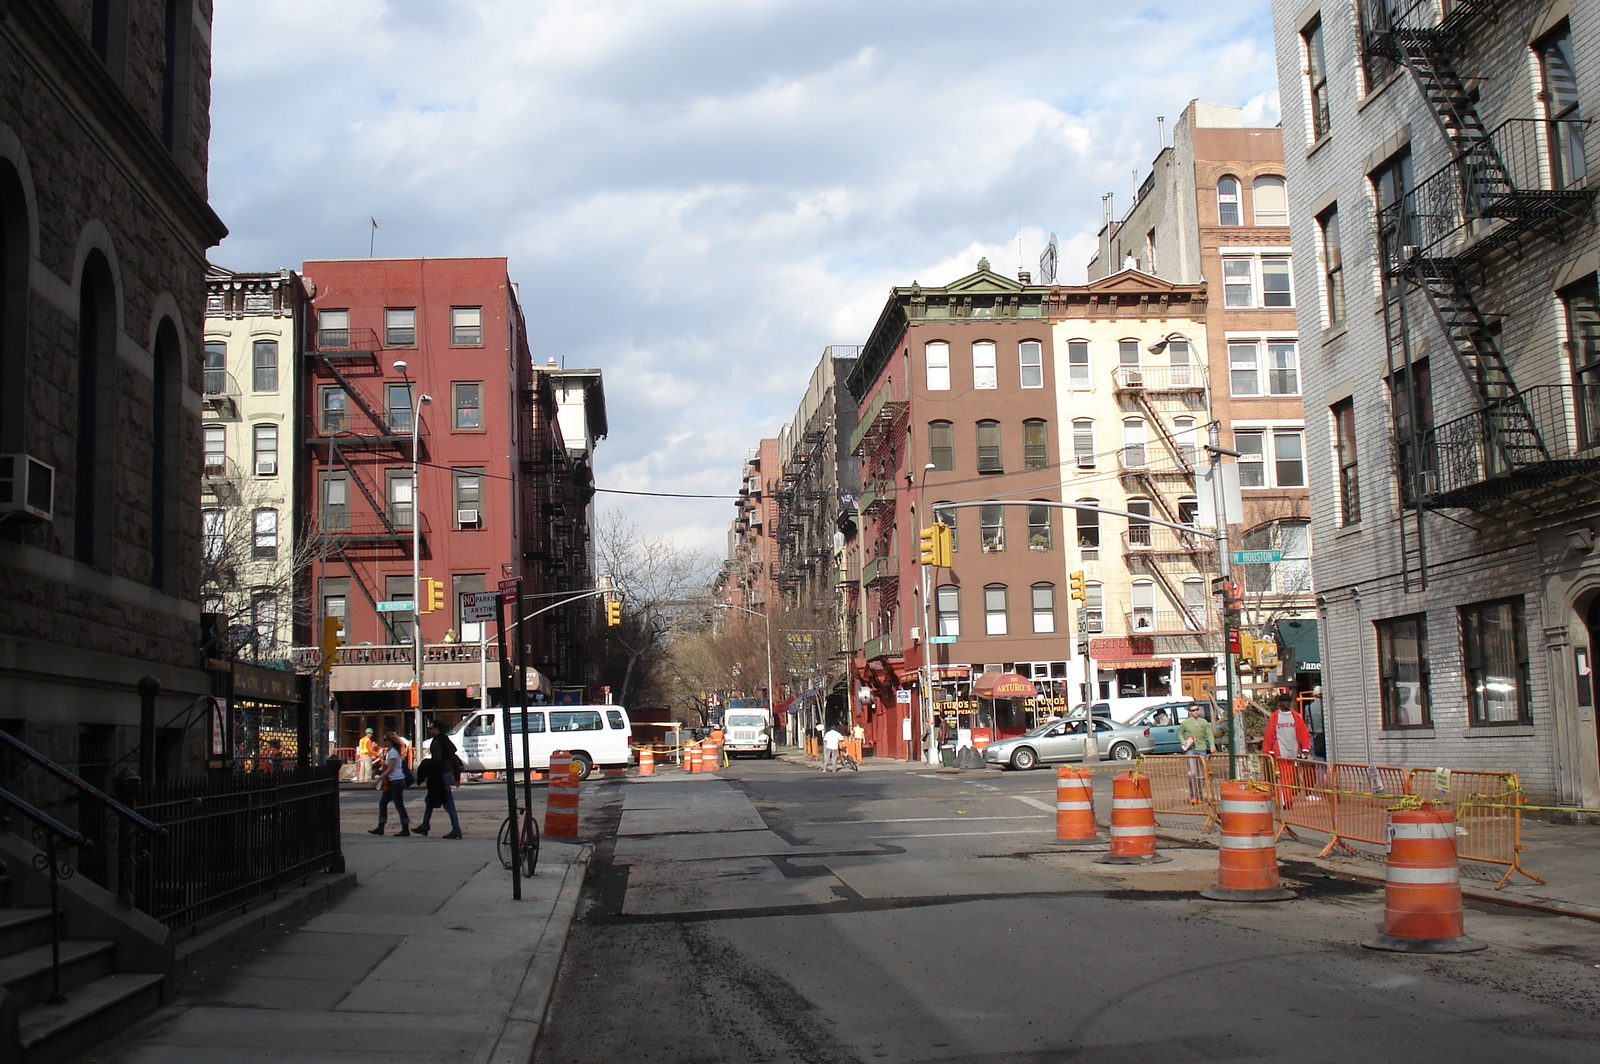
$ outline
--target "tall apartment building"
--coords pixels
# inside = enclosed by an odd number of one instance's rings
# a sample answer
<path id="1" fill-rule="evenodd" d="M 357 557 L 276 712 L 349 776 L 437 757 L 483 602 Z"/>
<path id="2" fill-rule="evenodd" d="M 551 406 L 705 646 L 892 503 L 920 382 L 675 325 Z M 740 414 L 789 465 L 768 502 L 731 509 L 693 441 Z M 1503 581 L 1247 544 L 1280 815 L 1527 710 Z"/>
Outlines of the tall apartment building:
<path id="1" fill-rule="evenodd" d="M 1600 466 L 1595 366 L 1600 364 L 1600 263 L 1584 117 L 1600 112 L 1600 9 L 1586 0 L 1512 0 L 1409 5 L 1389 0 L 1331 0 L 1310 4 L 1274 3 L 1299 292 L 1304 364 L 1318 590 L 1323 600 L 1330 749 L 1342 761 L 1516 771 L 1530 796 L 1593 807 L 1600 798 L 1600 763 L 1591 662 L 1600 626 L 1600 560 L 1593 548 L 1600 505 L 1592 475 Z"/>
<path id="2" fill-rule="evenodd" d="M 343 618 L 346 641 L 329 682 L 338 707 L 339 746 L 353 746 L 363 727 L 410 732 L 414 626 L 420 623 L 424 665 L 421 698 L 425 713 L 451 722 L 500 688 L 495 641 L 479 654 L 486 626 L 463 615 L 463 596 L 496 588 L 500 580 L 520 576 L 530 602 L 566 588 L 576 542 L 572 530 L 586 511 L 591 491 L 572 483 L 553 377 L 533 370 L 523 310 L 503 257 L 313 261 L 303 267 L 315 314 L 304 379 L 308 460 L 305 469 L 310 565 L 319 615 Z M 531 689 L 549 692 L 571 666 L 569 641 L 580 636 L 550 612 L 521 623 L 514 639 L 526 645 Z M 413 543 L 426 597 L 419 605 L 414 596 Z"/>
<path id="3" fill-rule="evenodd" d="M 1168 490 L 1192 489 L 1194 442 L 1204 443 L 1206 422 L 1219 421 L 1223 446 L 1237 450 L 1243 512 L 1230 534 L 1234 549 L 1279 550 L 1280 563 L 1243 566 L 1234 574 L 1246 588 L 1243 629 L 1285 647 L 1282 672 L 1263 678 L 1307 690 L 1320 683 L 1320 658 L 1310 562 L 1311 540 L 1297 304 L 1308 301 L 1313 290 L 1294 283 L 1281 129 L 1245 127 L 1241 108 L 1191 101 L 1173 126 L 1173 143 L 1160 151 L 1132 206 L 1120 222 L 1107 218 L 1087 274 L 1091 280 L 1128 268 L 1183 284 L 1206 284 L 1206 340 L 1192 371 L 1185 352 L 1176 372 L 1189 389 L 1173 388 L 1172 370 L 1145 365 L 1140 386 L 1131 386 L 1128 373 L 1118 369 L 1110 383 L 1131 413 L 1143 413 L 1155 436 L 1180 440 L 1181 472 L 1165 477 Z M 1200 589 L 1191 581 L 1186 592 L 1191 607 Z M 1203 698 L 1198 683 L 1189 683 L 1185 692 Z M 1167 353 L 1183 352 L 1180 339 Z"/>
<path id="4" fill-rule="evenodd" d="M 142 677 L 159 680 L 157 770 L 164 774 L 205 757 L 205 699 L 212 691 L 200 657 L 200 363 L 206 250 L 226 233 L 206 201 L 210 47 L 205 5 L 119 5 L 41 2 L 6 5 L 0 26 L 0 245 L 0 472 L 0 703 L 27 742 L 100 786 L 137 745 Z M 77 810 L 51 810 L 76 824 Z"/>
<path id="5" fill-rule="evenodd" d="M 729 525 L 727 557 L 715 581 L 714 594 L 719 601 L 764 612 L 781 601 L 777 593 L 777 579 L 780 560 L 776 532 L 779 515 L 777 493 L 780 473 L 777 438 L 760 440 L 755 452 L 744 464 L 741 474 L 741 484 L 735 504 L 738 515 Z"/>

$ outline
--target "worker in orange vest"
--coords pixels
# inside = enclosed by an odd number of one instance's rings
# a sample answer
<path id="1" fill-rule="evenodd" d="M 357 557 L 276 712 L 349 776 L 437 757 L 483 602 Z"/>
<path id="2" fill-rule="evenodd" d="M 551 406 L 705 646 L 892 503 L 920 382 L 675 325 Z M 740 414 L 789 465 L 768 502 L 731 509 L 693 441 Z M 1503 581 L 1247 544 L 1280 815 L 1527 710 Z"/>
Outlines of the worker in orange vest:
<path id="1" fill-rule="evenodd" d="M 378 754 L 378 745 L 374 737 L 374 729 L 368 727 L 359 741 L 357 747 L 358 759 L 357 780 L 363 782 L 370 782 L 372 778 L 373 766 Z"/>

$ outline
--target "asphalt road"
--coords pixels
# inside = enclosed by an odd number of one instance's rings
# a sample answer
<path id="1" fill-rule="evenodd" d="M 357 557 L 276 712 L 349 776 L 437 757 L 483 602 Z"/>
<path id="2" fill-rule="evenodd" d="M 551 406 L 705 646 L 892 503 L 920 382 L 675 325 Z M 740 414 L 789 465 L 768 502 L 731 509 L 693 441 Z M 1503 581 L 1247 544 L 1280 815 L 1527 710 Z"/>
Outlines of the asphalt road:
<path id="1" fill-rule="evenodd" d="M 799 763 L 749 761 L 714 777 L 668 776 L 585 785 L 585 828 L 598 842 L 585 904 L 573 930 L 536 1062 L 951 1062 L 1124 1064 L 1243 1061 L 1543 1062 L 1600 1060 L 1600 924 L 1486 906 L 1468 910 L 1468 933 L 1491 944 L 1475 955 L 1416 957 L 1362 950 L 1381 920 L 1382 890 L 1297 865 L 1284 870 L 1302 898 L 1282 904 L 1229 905 L 1197 897 L 1215 878 L 1215 850 L 1174 847 L 1166 864 L 1134 868 L 1093 864 L 1094 847 L 1067 847 L 1053 839 L 1053 772 L 944 774 L 896 765 L 828 776 Z"/>

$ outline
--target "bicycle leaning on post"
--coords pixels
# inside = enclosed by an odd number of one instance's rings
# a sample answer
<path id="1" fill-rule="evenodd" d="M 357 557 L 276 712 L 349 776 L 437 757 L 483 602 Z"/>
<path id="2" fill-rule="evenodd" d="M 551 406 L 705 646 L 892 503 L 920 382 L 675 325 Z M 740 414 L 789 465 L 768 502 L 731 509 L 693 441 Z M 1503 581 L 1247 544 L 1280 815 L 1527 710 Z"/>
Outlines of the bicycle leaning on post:
<path id="1" fill-rule="evenodd" d="M 504 868 L 510 871 L 515 860 L 521 859 L 521 875 L 528 879 L 535 874 L 540 848 L 540 828 L 531 808 L 518 805 L 518 813 L 523 817 L 520 839 L 514 837 L 513 818 L 508 815 L 503 821 L 497 834 L 497 854 Z"/>

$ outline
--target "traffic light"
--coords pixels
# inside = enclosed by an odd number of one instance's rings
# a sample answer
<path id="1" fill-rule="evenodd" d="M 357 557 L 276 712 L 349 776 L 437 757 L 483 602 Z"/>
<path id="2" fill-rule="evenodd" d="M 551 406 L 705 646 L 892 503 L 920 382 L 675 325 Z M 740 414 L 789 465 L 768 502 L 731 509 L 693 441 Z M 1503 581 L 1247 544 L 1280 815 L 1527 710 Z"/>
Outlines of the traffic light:
<path id="1" fill-rule="evenodd" d="M 1269 670 L 1275 668 L 1279 665 L 1279 649 L 1276 642 L 1262 639 L 1254 641 L 1251 654 L 1251 658 L 1255 667 L 1260 670 Z"/>
<path id="2" fill-rule="evenodd" d="M 1086 596 L 1085 571 L 1080 571 L 1069 573 L 1070 589 L 1070 598 L 1075 601 L 1086 602 Z"/>
<path id="3" fill-rule="evenodd" d="M 919 562 L 923 565 L 948 568 L 952 565 L 953 545 L 953 531 L 949 526 L 941 522 L 919 530 Z"/>
<path id="4" fill-rule="evenodd" d="M 606 609 L 606 620 L 607 626 L 620 626 L 622 622 L 622 604 L 620 599 L 607 599 L 605 603 Z"/>
<path id="5" fill-rule="evenodd" d="M 419 613 L 427 613 L 442 611 L 445 607 L 445 587 L 444 582 L 425 578 L 421 582 L 421 588 L 422 600 Z"/>
<path id="6" fill-rule="evenodd" d="M 321 656 L 319 670 L 320 674 L 325 676 L 330 672 L 339 647 L 346 641 L 341 637 L 345 626 L 340 618 L 332 616 L 323 616 L 322 623 L 320 645 Z"/>

